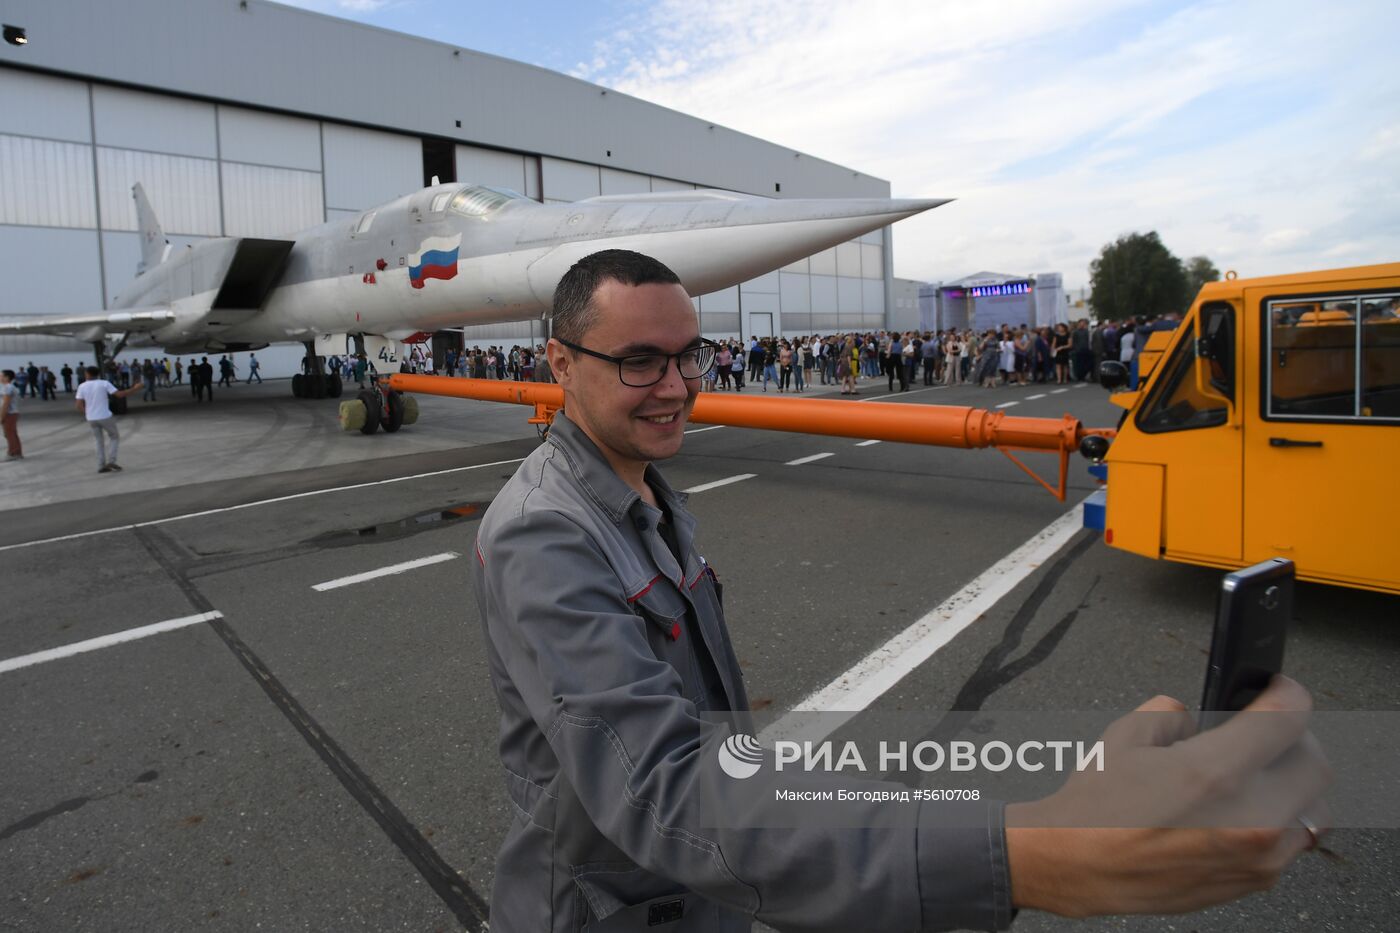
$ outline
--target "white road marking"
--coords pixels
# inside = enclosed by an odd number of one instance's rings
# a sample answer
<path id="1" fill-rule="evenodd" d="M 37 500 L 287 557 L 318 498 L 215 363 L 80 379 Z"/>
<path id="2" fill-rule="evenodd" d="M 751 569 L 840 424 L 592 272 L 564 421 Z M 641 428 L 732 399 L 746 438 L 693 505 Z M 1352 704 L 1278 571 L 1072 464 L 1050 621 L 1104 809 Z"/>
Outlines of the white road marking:
<path id="1" fill-rule="evenodd" d="M 1079 383 L 1075 385 L 1072 387 L 1076 389 L 1084 388 L 1088 387 L 1089 383 Z"/>
<path id="2" fill-rule="evenodd" d="M 163 524 L 283 502 L 330 493 L 360 489 L 504 465 L 520 463 L 524 458 L 511 459 L 423 473 L 363 483 L 328 488 L 249 502 L 231 506 L 205 510 L 159 519 L 2 546 L 0 552 L 20 548 L 60 542 Z"/>
<path id="3" fill-rule="evenodd" d="M 699 485 L 682 490 L 687 494 L 707 491 L 727 485 L 749 479 L 754 477 L 758 474 L 746 473 Z"/>
<path id="4" fill-rule="evenodd" d="M 1031 395 L 1026 397 L 1025 401 L 1040 399 L 1046 397 L 1044 393 Z"/>
<path id="5" fill-rule="evenodd" d="M 882 442 L 877 439 L 875 440 L 867 440 L 856 443 L 855 446 L 860 447 L 871 446 Z"/>
<path id="6" fill-rule="evenodd" d="M 137 627 L 55 648 L 0 661 L 0 673 L 6 672 L 91 651 L 169 631 L 223 617 L 221 612 L 213 611 Z"/>
<path id="7" fill-rule="evenodd" d="M 831 452 L 825 452 L 799 458 L 788 462 L 785 464 L 790 466 L 801 465 L 823 459 L 835 455 Z"/>
<path id="8" fill-rule="evenodd" d="M 1025 578 L 1053 557 L 1082 527 L 1082 502 L 1054 521 L 940 604 L 827 685 L 795 705 L 794 710 L 768 726 L 759 737 L 766 744 L 779 739 L 820 741 L 879 698 L 990 609 Z"/>
<path id="9" fill-rule="evenodd" d="M 689 429 L 683 432 L 685 434 L 703 433 L 701 432 L 716 430 L 727 426 L 725 425 L 713 425 L 705 427 Z"/>
<path id="10" fill-rule="evenodd" d="M 1009 401 L 994 406 L 998 409 L 1011 407 L 1019 404 L 1019 401 Z"/>
<path id="11" fill-rule="evenodd" d="M 902 397 L 927 391 L 931 391 L 942 386 L 931 386 L 918 389 L 912 389 L 906 392 L 897 392 L 858 399 L 858 401 L 871 401 L 894 397 Z"/>
<path id="12" fill-rule="evenodd" d="M 410 570 L 451 560 L 461 556 L 456 552 L 444 552 L 439 554 L 404 562 L 370 571 L 341 578 L 314 585 L 310 588 L 322 592 L 364 582 L 386 576 L 399 574 Z"/>
<path id="13" fill-rule="evenodd" d="M 1054 390 L 1049 394 L 1055 395 L 1053 394 L 1063 394 L 1069 390 L 1062 388 Z"/>

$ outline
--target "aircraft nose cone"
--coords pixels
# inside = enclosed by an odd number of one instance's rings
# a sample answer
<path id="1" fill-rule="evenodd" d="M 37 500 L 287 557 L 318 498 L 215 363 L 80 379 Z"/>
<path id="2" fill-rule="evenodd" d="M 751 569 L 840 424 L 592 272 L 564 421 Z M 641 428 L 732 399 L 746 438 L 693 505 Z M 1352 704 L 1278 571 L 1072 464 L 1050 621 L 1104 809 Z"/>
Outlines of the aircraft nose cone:
<path id="1" fill-rule="evenodd" d="M 631 209 L 617 207 L 622 198 L 577 206 L 579 226 L 589 219 L 589 210 L 597 211 L 590 234 L 560 245 L 529 266 L 530 285 L 543 304 L 547 302 L 561 276 L 574 261 L 596 250 L 607 248 L 631 249 L 655 257 L 676 272 L 689 294 L 698 295 L 723 289 L 946 203 L 948 199 L 776 199 L 704 192 L 695 198 L 647 199 Z"/>
<path id="2" fill-rule="evenodd" d="M 894 208 L 891 212 L 899 215 L 900 220 L 949 203 L 953 199 L 894 199 L 888 202 Z"/>
<path id="3" fill-rule="evenodd" d="M 846 211 L 832 216 L 875 216 L 888 215 L 901 219 L 938 207 L 949 202 L 952 199 L 841 199 L 816 203 L 844 206 Z M 838 212 L 841 208 L 832 208 Z"/>
<path id="4" fill-rule="evenodd" d="M 852 229 L 858 226 L 864 227 L 862 233 L 915 215 L 947 203 L 949 199 L 903 199 L 863 198 L 859 199 L 806 199 L 776 200 L 758 199 L 740 204 L 732 216 L 733 222 L 768 223 L 812 223 L 826 221 L 849 221 Z"/>

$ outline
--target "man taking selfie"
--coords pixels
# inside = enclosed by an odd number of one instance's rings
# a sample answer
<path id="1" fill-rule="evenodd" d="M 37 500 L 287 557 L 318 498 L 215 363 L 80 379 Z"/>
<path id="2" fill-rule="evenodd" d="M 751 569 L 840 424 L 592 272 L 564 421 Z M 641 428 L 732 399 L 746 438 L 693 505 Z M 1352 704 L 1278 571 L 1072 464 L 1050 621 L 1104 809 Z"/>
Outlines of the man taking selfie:
<path id="1" fill-rule="evenodd" d="M 654 463 L 677 455 L 703 376 L 715 359 L 715 346 L 701 338 L 693 302 L 671 269 L 638 253 L 611 249 L 582 258 L 556 289 L 547 361 L 566 398 L 547 436 L 497 495 L 480 525 L 472 569 L 501 716 L 499 749 L 514 817 L 498 855 L 491 908 L 494 932 L 599 930 L 741 931 L 757 919 L 787 931 L 1006 929 L 1019 907 L 1076 915 L 1197 910 L 1269 886 L 1298 854 L 1315 843 L 1327 767 L 1309 745 L 1304 715 L 1284 717 L 1267 730 L 1233 722 L 1198 737 L 1179 702 L 1159 697 L 1143 705 L 1152 725 L 1121 720 L 1104 737 L 1117 770 L 1071 780 L 1051 798 L 1022 805 L 982 802 L 973 820 L 947 825 L 938 804 L 920 804 L 917 817 L 893 828 L 872 809 L 864 828 L 783 827 L 779 803 L 749 807 L 753 825 L 717 829 L 701 803 L 735 792 L 702 746 L 715 714 L 729 713 L 735 732 L 749 729 L 744 680 L 725 624 L 720 580 L 695 546 L 696 522 Z M 1264 768 L 1284 756 L 1294 762 L 1277 805 L 1310 821 L 1277 830 L 1089 829 L 1105 807 L 1159 814 L 1164 822 L 1258 784 Z M 1255 704 L 1260 709 L 1307 710 L 1303 688 L 1281 677 Z"/>

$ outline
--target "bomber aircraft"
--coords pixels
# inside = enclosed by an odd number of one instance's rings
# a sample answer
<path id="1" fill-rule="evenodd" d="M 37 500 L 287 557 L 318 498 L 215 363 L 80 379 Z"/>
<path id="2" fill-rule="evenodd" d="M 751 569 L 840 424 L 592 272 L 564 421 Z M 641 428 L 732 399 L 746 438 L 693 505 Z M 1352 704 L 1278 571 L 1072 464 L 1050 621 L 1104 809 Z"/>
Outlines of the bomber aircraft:
<path id="1" fill-rule="evenodd" d="M 632 249 L 655 257 L 674 270 L 691 296 L 727 288 L 868 232 L 942 204 L 947 200 L 841 199 L 773 199 L 714 189 L 603 196 L 565 204 L 542 204 L 507 189 L 471 184 L 435 184 L 350 218 L 331 221 L 284 239 L 227 236 L 173 251 L 139 182 L 133 188 L 143 252 L 136 278 L 113 299 L 109 311 L 31 316 L 0 322 L 0 333 L 42 333 L 74 337 L 92 343 L 99 360 L 126 347 L 157 347 L 172 355 L 256 350 L 274 343 L 301 342 L 308 350 L 302 376 L 293 380 L 293 392 L 306 397 L 340 396 L 340 377 L 326 373 L 319 356 L 348 349 L 385 362 L 399 340 L 453 326 L 527 320 L 547 315 L 558 280 L 577 259 L 602 248 Z M 403 406 L 375 385 L 362 400 L 398 427 Z"/>

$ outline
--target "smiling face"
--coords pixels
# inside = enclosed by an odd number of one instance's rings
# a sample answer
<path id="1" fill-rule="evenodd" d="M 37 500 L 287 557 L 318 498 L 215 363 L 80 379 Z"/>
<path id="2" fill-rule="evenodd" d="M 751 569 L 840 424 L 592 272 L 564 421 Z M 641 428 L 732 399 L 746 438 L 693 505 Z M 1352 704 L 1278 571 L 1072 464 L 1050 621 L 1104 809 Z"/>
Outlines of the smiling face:
<path id="1" fill-rule="evenodd" d="M 621 383 L 617 364 L 569 350 L 553 339 L 547 349 L 552 370 L 565 393 L 567 416 L 589 436 L 622 479 L 640 491 L 647 463 L 675 456 L 681 446 L 685 425 L 700 388 L 700 379 L 683 380 L 672 358 L 661 381 L 646 387 L 631 387 Z M 678 284 L 647 284 L 631 286 L 609 279 L 600 283 L 591 300 L 597 313 L 593 323 L 576 342 L 589 349 L 614 357 L 651 353 L 673 354 L 698 344 L 700 337 L 696 312 L 685 290 Z"/>

